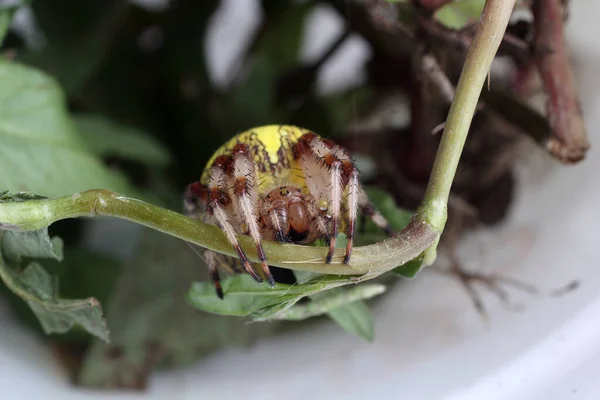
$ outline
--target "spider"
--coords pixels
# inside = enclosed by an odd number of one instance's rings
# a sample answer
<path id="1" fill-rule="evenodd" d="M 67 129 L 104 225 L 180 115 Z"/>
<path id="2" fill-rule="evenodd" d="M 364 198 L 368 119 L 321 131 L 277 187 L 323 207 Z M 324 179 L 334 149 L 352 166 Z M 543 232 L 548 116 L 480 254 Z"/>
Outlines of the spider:
<path id="1" fill-rule="evenodd" d="M 262 247 L 262 240 L 270 240 L 299 244 L 309 244 L 323 238 L 329 247 L 325 262 L 330 264 L 336 245 L 336 238 L 340 230 L 345 230 L 348 238 L 343 263 L 350 264 L 358 209 L 373 220 L 375 224 L 391 237 L 395 234 L 385 219 L 370 202 L 359 182 L 359 173 L 347 152 L 330 140 L 322 138 L 310 131 L 299 127 L 283 125 L 271 125 L 255 128 L 238 134 L 218 149 L 208 162 L 199 180 L 187 186 L 184 196 L 185 214 L 219 226 L 237 253 L 243 269 L 259 282 L 265 278 L 272 287 L 275 283 Z M 223 298 L 218 269 L 224 267 L 234 271 L 235 259 L 206 250 L 204 254 L 218 297 Z M 237 239 L 238 234 L 251 235 L 260 265 L 255 269 L 240 246 Z M 256 270 L 262 270 L 262 278 Z"/>

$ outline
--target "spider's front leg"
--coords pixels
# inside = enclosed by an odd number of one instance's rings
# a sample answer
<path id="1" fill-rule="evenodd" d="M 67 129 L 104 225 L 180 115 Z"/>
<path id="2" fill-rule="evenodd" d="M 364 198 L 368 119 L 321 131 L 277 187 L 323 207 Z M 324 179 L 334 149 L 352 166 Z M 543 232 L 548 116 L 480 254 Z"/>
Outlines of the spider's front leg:
<path id="1" fill-rule="evenodd" d="M 211 167 L 210 180 L 206 188 L 207 206 L 207 211 L 211 220 L 213 220 L 224 232 L 228 240 L 235 250 L 245 270 L 258 282 L 262 282 L 262 278 L 256 273 L 244 252 L 241 248 L 237 239 L 235 226 L 240 231 L 239 223 L 235 217 L 235 212 L 236 202 L 231 198 L 235 196 L 230 191 L 233 185 L 232 178 L 232 168 L 234 161 L 233 156 L 224 155 L 217 158 Z"/>
<path id="2" fill-rule="evenodd" d="M 365 191 L 359 186 L 359 194 L 358 203 L 362 213 L 370 218 L 375 224 L 379 228 L 387 235 L 390 237 L 396 236 L 397 234 L 391 227 L 389 223 L 385 218 L 375 207 L 370 201 Z"/>
<path id="3" fill-rule="evenodd" d="M 239 143 L 232 149 L 233 159 L 233 167 L 231 172 L 233 180 L 234 206 L 238 210 L 247 226 L 249 235 L 251 236 L 256 247 L 257 255 L 265 276 L 272 287 L 275 285 L 275 281 L 267 263 L 262 244 L 262 240 L 258 222 L 258 184 L 256 176 L 256 167 L 254 161 L 247 145 Z"/>
<path id="4" fill-rule="evenodd" d="M 208 210 L 209 191 L 207 187 L 199 182 L 193 182 L 187 186 L 184 196 L 184 215 L 201 220 L 208 223 L 218 224 L 214 216 Z M 220 264 L 219 259 L 220 255 L 210 250 L 204 250 L 202 256 L 208 267 L 210 275 L 214 285 L 217 296 L 222 299 L 224 298 L 218 268 Z"/>
<path id="5" fill-rule="evenodd" d="M 300 138 L 294 149 L 294 156 L 297 162 L 301 165 L 307 186 L 321 211 L 328 213 L 331 220 L 328 234 L 329 248 L 326 259 L 326 264 L 331 262 L 336 245 L 336 239 L 340 223 L 341 207 L 346 192 L 345 198 L 348 217 L 346 234 L 348 239 L 343 264 L 349 264 L 351 255 L 354 237 L 359 200 L 360 186 L 358 172 L 346 151 L 331 141 L 323 139 L 312 133 L 307 133 Z"/>
<path id="6" fill-rule="evenodd" d="M 312 133 L 307 133 L 300 138 L 294 149 L 294 157 L 301 165 L 309 191 L 316 200 L 320 210 L 329 212 L 331 217 L 331 225 L 328 233 L 329 249 L 326 259 L 326 263 L 330 263 L 335 249 L 344 192 L 348 214 L 347 229 L 347 242 L 343 264 L 349 264 L 353 246 L 353 242 L 356 228 L 357 212 L 358 208 L 389 236 L 395 236 L 395 232 L 391 228 L 388 222 L 376 209 L 369 200 L 367 195 L 360 185 L 359 173 L 347 152 L 330 140 L 323 139 Z"/>

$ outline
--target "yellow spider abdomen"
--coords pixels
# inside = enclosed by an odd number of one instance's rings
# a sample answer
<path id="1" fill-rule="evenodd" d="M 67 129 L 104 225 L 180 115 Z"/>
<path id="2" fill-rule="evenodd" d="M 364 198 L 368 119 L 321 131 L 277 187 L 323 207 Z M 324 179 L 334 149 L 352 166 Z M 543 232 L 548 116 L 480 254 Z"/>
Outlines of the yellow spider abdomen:
<path id="1" fill-rule="evenodd" d="M 257 169 L 257 181 L 261 192 L 280 185 L 295 185 L 300 188 L 305 188 L 304 178 L 301 173 L 301 169 L 297 166 L 293 156 L 293 147 L 298 141 L 300 137 L 310 131 L 306 129 L 288 125 L 267 125 L 245 131 L 233 137 L 218 149 L 209 160 L 200 180 L 203 184 L 209 181 L 211 166 L 219 156 L 230 153 L 236 144 L 245 144 L 249 149 Z"/>

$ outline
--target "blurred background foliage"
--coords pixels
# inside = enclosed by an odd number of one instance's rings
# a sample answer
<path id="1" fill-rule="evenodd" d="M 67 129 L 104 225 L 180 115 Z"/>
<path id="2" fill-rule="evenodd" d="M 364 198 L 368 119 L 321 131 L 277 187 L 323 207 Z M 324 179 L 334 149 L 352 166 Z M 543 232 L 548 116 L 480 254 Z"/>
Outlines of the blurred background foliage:
<path id="1" fill-rule="evenodd" d="M 4 34 L 0 72 L 0 189 L 34 192 L 53 197 L 100 186 L 181 211 L 181 195 L 185 186 L 199 177 L 209 156 L 230 136 L 254 126 L 282 123 L 299 125 L 340 141 L 354 151 L 365 182 L 384 188 L 374 194 L 374 201 L 400 229 L 410 214 L 397 205 L 412 209 L 419 201 L 438 138 L 419 141 L 410 125 L 408 98 L 412 98 L 418 76 L 411 64 L 412 51 L 391 55 L 356 1 L 257 0 L 262 18 L 228 72 L 226 83 L 218 84 L 209 74 L 206 44 L 209 26 L 222 2 L 218 0 L 177 0 L 147 3 L 122 0 L 35 0 L 0 3 L 0 37 Z M 293 325 L 280 322 L 246 325 L 244 320 L 206 314 L 186 305 L 185 296 L 190 282 L 208 279 L 201 260 L 184 242 L 127 223 L 101 220 L 66 220 L 52 226 L 50 231 L 66 242 L 63 262 L 42 261 L 45 268 L 60 278 L 60 295 L 67 298 L 96 297 L 104 305 L 111 334 L 110 345 L 79 331 L 46 337 L 79 384 L 107 388 L 117 387 L 144 388 L 153 368 L 184 365 L 222 347 L 245 345 Z M 496 212 L 489 219 L 496 222 L 504 216 L 513 191 L 510 165 L 485 176 L 480 166 L 494 158 L 480 149 L 495 149 L 516 140 L 502 135 L 493 143 L 473 142 L 475 156 L 466 159 L 486 184 L 471 188 L 457 176 L 458 187 L 478 207 Z M 341 90 L 325 93 L 316 85 L 320 71 L 352 35 L 363 37 L 371 52 L 364 65 L 365 79 Z M 301 51 L 307 19 L 319 7 L 325 7 L 351 22 L 315 60 L 302 60 Z M 484 1 L 451 2 L 433 14 L 423 14 L 442 29 L 463 29 L 477 19 Z M 429 131 L 443 121 L 448 104 L 428 99 L 429 118 L 421 131 Z M 27 305 L 3 289 L 13 308 L 32 329 L 40 332 L 39 325 Z M 454 48 L 437 45 L 443 66 L 454 82 L 461 64 L 453 61 Z M 409 2 L 399 2 L 400 15 L 389 13 L 413 27 L 417 12 Z M 370 224 L 357 240 L 362 243 L 382 239 Z M 489 206 L 487 189 L 503 193 L 500 204 Z M 478 132 L 488 122 L 485 116 L 477 116 L 473 129 Z M 21 5 L 16 21 L 9 30 L 7 23 Z M 435 41 L 423 40 L 435 49 Z M 224 40 L 218 46 L 232 46 Z"/>

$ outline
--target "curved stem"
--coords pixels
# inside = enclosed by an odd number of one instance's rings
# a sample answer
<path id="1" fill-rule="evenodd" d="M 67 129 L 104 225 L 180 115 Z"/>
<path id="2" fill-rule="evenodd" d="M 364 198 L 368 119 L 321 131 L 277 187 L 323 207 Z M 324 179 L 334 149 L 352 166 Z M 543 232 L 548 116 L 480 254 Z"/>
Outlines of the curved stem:
<path id="1" fill-rule="evenodd" d="M 516 0 L 487 0 L 473 40 L 467 54 L 465 63 L 463 67 L 439 146 L 426 192 L 423 200 L 417 211 L 417 215 L 440 232 L 443 230 L 447 216 L 447 205 L 451 187 L 475 111 L 483 85 L 489 72 L 491 64 L 500 45 Z"/>
<path id="2" fill-rule="evenodd" d="M 109 216 L 127 220 L 143 225 L 208 249 L 221 253 L 233 256 L 237 254 L 232 248 L 221 229 L 217 227 L 163 208 L 135 199 L 126 197 L 107 190 L 95 189 L 55 199 L 32 200 L 20 202 L 8 202 L 0 204 L 0 229 L 28 231 L 41 229 L 59 220 L 78 217 Z M 344 249 L 337 250 L 331 264 L 324 264 L 327 248 L 282 244 L 264 241 L 264 249 L 270 265 L 325 274 L 350 275 L 377 275 L 392 269 L 415 258 L 435 241 L 439 235 L 426 224 L 415 220 L 410 223 L 397 237 L 371 245 L 354 248 L 350 266 L 342 263 Z M 257 263 L 256 250 L 249 236 L 240 235 L 239 239 L 241 246 L 252 261 Z"/>

